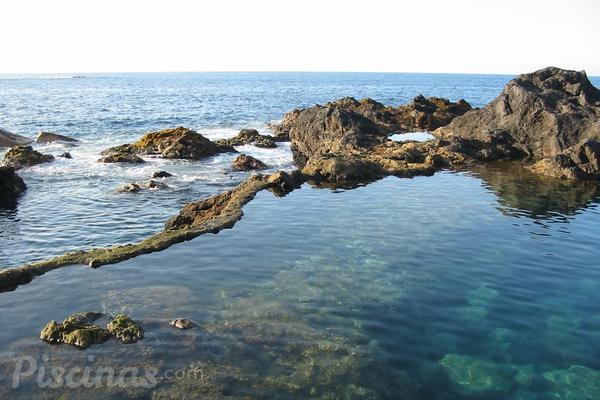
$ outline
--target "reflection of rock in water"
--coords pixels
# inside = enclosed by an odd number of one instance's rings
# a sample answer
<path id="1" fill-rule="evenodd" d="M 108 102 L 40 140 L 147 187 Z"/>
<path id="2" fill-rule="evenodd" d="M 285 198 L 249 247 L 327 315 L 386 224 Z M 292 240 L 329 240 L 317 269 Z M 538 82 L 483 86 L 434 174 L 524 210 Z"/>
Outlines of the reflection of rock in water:
<path id="1" fill-rule="evenodd" d="M 556 214 L 569 215 L 575 214 L 579 209 L 587 207 L 590 203 L 594 202 L 600 193 L 598 184 L 590 181 L 584 181 L 562 180 L 533 174 L 518 163 L 510 162 L 499 162 L 486 165 L 479 165 L 473 168 L 473 173 L 484 181 L 490 189 L 495 192 L 501 205 L 500 211 L 506 215 L 521 216 L 526 216 L 537 219 L 556 218 Z"/>

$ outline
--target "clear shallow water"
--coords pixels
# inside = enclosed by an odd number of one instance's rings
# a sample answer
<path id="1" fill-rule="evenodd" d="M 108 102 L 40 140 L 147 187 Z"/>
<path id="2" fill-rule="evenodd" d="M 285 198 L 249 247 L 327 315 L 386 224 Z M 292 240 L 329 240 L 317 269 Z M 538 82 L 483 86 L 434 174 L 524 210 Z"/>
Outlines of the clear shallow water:
<path id="1" fill-rule="evenodd" d="M 0 340 L 1 395 L 24 398 L 65 395 L 75 398 L 219 398 L 462 399 L 597 399 L 600 370 L 600 314 L 596 306 L 600 280 L 598 240 L 598 184 L 570 183 L 536 178 L 519 169 L 501 164 L 462 173 L 439 173 L 434 176 L 411 179 L 388 178 L 353 190 L 313 189 L 306 185 L 281 199 L 263 191 L 245 209 L 245 217 L 232 229 L 201 237 L 166 250 L 95 270 L 82 266 L 56 270 L 13 292 L 0 295 L 3 319 Z M 35 378 L 23 378 L 17 391 L 9 388 L 18 357 L 31 356 L 39 367 L 113 367 L 158 368 L 162 378 L 164 371 L 183 371 L 180 379 L 161 379 L 152 388 L 52 389 L 37 391 Z M 48 346 L 36 338 L 46 321 L 84 310 L 99 310 L 111 313 L 125 311 L 144 324 L 146 340 L 126 346 L 113 341 L 82 351 L 66 346 Z M 191 331 L 178 331 L 168 326 L 167 319 L 186 316 L 201 325 Z"/>
<path id="2" fill-rule="evenodd" d="M 484 105 L 498 94 L 511 76 L 430 74 L 312 73 L 164 73 L 160 74 L 91 74 L 79 79 L 68 75 L 21 75 L 0 77 L 0 127 L 33 138 L 38 131 L 50 131 L 80 139 L 81 145 L 69 148 L 59 144 L 37 146 L 39 151 L 56 155 L 69 151 L 73 156 L 72 160 L 59 159 L 53 163 L 39 166 L 20 172 L 30 188 L 15 211 L 0 211 L 0 269 L 78 249 L 135 241 L 161 229 L 165 220 L 179 210 L 184 203 L 230 189 L 247 177 L 248 173 L 233 173 L 229 170 L 233 155 L 224 155 L 196 162 L 149 159 L 146 165 L 125 166 L 100 164 L 96 162 L 101 151 L 111 146 L 134 141 L 147 131 L 175 127 L 181 125 L 197 130 L 212 139 L 234 136 L 240 128 L 251 127 L 268 134 L 267 123 L 278 119 L 289 110 L 329 101 L 345 96 L 370 97 L 390 105 L 402 104 L 421 94 L 447 97 L 453 100 L 465 98 L 475 106 Z M 156 169 L 164 169 L 176 175 L 167 181 L 170 190 L 129 194 L 117 193 L 115 188 L 124 184 L 148 180 Z M 260 158 L 274 170 L 293 168 L 288 144 L 280 144 L 277 150 L 263 150 L 246 145 L 238 150 Z"/>

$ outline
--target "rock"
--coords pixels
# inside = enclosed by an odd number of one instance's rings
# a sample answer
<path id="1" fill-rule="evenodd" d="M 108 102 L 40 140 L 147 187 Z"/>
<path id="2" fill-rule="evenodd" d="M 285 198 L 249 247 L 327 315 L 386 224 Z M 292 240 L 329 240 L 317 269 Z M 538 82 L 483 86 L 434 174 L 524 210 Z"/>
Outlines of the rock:
<path id="1" fill-rule="evenodd" d="M 234 160 L 232 166 L 234 170 L 238 171 L 261 170 L 266 169 L 267 165 L 261 161 L 251 156 L 245 155 L 246 154 L 241 154 Z"/>
<path id="2" fill-rule="evenodd" d="M 122 145 L 105 150 L 102 154 L 106 156 L 117 154 L 150 155 L 155 155 L 169 159 L 182 159 L 197 160 L 225 152 L 237 152 L 232 146 L 221 145 L 214 143 L 200 134 L 192 130 L 183 127 L 179 127 L 174 129 L 169 129 L 148 133 L 135 143 Z"/>
<path id="3" fill-rule="evenodd" d="M 600 372 L 583 366 L 573 365 L 567 369 L 550 371 L 543 374 L 543 378 L 547 381 L 556 397 L 562 399 L 584 400 L 600 398 Z"/>
<path id="4" fill-rule="evenodd" d="M 527 157 L 536 161 L 531 170 L 536 172 L 563 178 L 580 179 L 600 176 L 599 162 L 600 136 L 600 91 L 591 84 L 585 73 L 549 67 L 532 73 L 521 75 L 509 82 L 498 97 L 482 109 L 473 110 L 455 119 L 446 126 L 436 130 L 434 134 L 439 137 L 457 139 L 470 145 L 473 150 L 490 143 L 496 142 L 494 148 L 503 147 L 502 151 L 477 153 L 471 152 L 474 157 L 485 160 L 503 158 L 520 158 Z"/>
<path id="5" fill-rule="evenodd" d="M 125 192 L 136 193 L 140 191 L 141 190 L 141 186 L 139 184 L 135 183 L 130 183 L 132 184 L 128 184 L 118 187 L 117 190 L 119 192 Z"/>
<path id="6" fill-rule="evenodd" d="M 65 136 L 53 133 L 47 132 L 39 132 L 39 133 L 36 139 L 35 138 L 35 143 L 50 143 L 59 141 L 62 142 L 68 142 L 72 143 L 74 142 L 78 142 L 78 140 Z"/>
<path id="7" fill-rule="evenodd" d="M 27 187 L 22 179 L 15 173 L 15 168 L 8 166 L 2 166 L 0 169 L 0 208 L 11 208 L 15 206 L 18 198 L 24 193 Z"/>
<path id="8" fill-rule="evenodd" d="M 281 140 L 289 140 L 289 133 L 292 126 L 298 117 L 300 113 L 304 109 L 295 109 L 283 115 L 282 122 L 273 124 L 269 124 L 269 128 L 272 130 L 275 135 L 275 137 Z"/>
<path id="9" fill-rule="evenodd" d="M 65 152 L 61 154 L 57 157 L 68 159 L 72 159 L 72 155 L 68 152 Z"/>
<path id="10" fill-rule="evenodd" d="M 431 131 L 448 124 L 455 118 L 464 114 L 472 109 L 469 103 L 462 99 L 455 103 L 443 98 L 434 97 L 426 98 L 420 94 L 407 105 L 399 106 L 397 110 L 400 116 L 400 120 L 404 128 L 409 131 Z"/>
<path id="11" fill-rule="evenodd" d="M 125 314 L 117 314 L 111 321 L 107 326 L 108 332 L 109 332 L 122 342 L 126 344 L 130 344 L 138 341 L 144 338 L 144 334 L 143 329 L 135 322 Z"/>
<path id="12" fill-rule="evenodd" d="M 9 132 L 5 130 L 0 128 L 0 147 L 7 147 L 24 146 L 29 144 L 33 142 L 33 140 L 29 138 Z"/>
<path id="13" fill-rule="evenodd" d="M 458 393 L 465 396 L 473 396 L 479 398 L 487 395 L 505 393 L 509 392 L 513 386 L 513 381 L 508 377 L 509 373 L 508 368 L 505 372 L 503 366 L 498 364 L 471 356 L 455 354 L 447 354 L 439 363 L 443 368 L 448 376 L 452 385 L 453 390 Z"/>
<path id="14" fill-rule="evenodd" d="M 54 321 L 50 321 L 43 329 L 40 334 L 40 338 L 46 342 L 56 344 L 63 343 L 73 345 L 80 348 L 86 348 L 94 344 L 102 343 L 109 339 L 110 335 L 109 331 L 96 325 L 91 324 L 102 316 L 102 313 L 90 312 L 85 313 L 77 313 L 70 316 L 61 323 Z"/>
<path id="15" fill-rule="evenodd" d="M 144 163 L 145 161 L 140 157 L 130 151 L 123 151 L 117 150 L 113 151 L 109 150 L 102 152 L 103 157 L 101 157 L 97 162 L 108 163 Z"/>
<path id="16" fill-rule="evenodd" d="M 170 177 L 173 175 L 166 171 L 156 171 L 152 174 L 152 178 L 165 178 Z"/>
<path id="17" fill-rule="evenodd" d="M 396 111 L 372 100 L 366 99 L 359 102 L 351 98 L 345 98 L 322 106 L 318 105 L 300 112 L 290 131 L 291 147 L 295 161 L 306 175 L 312 179 L 339 182 L 377 179 L 385 175 L 392 174 L 401 176 L 430 175 L 438 168 L 465 163 L 466 157 L 458 152 L 454 143 L 438 141 L 418 142 L 411 141 L 397 142 L 387 139 L 389 135 L 404 129 Z"/>
<path id="18" fill-rule="evenodd" d="M 141 184 L 141 188 L 142 187 L 146 189 L 153 190 L 165 189 L 169 187 L 164 183 L 152 180 L 148 181 Z"/>
<path id="19" fill-rule="evenodd" d="M 222 139 L 217 141 L 216 143 L 222 146 L 238 146 L 250 144 L 262 148 L 276 148 L 277 146 L 274 140 L 276 138 L 271 136 L 263 135 L 259 134 L 257 130 L 253 129 L 242 129 L 235 137 L 228 139 Z"/>
<path id="20" fill-rule="evenodd" d="M 6 166 L 11 166 L 16 170 L 52 161 L 55 158 L 51 155 L 46 155 L 32 149 L 32 146 L 18 146 L 12 148 L 6 153 L 2 164 Z"/>
<path id="21" fill-rule="evenodd" d="M 187 319 L 177 319 L 169 321 L 169 324 L 181 330 L 185 330 L 190 329 L 196 326 L 196 324 L 191 321 Z"/>

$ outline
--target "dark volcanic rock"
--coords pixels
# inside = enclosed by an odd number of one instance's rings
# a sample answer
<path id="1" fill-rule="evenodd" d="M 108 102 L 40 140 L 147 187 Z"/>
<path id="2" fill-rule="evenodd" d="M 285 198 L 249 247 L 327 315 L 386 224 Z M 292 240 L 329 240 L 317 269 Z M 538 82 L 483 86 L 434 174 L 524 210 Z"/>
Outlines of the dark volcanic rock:
<path id="1" fill-rule="evenodd" d="M 399 118 L 404 128 L 409 131 L 415 131 L 420 130 L 427 131 L 431 131 L 448 124 L 455 118 L 464 114 L 472 109 L 469 103 L 462 99 L 455 103 L 443 98 L 432 97 L 428 98 L 420 95 L 413 99 L 411 103 L 404 105 L 398 107 Z"/>
<path id="2" fill-rule="evenodd" d="M 9 166 L 2 166 L 0 169 L 0 208 L 9 207 L 14 207 L 19 196 L 20 196 L 26 191 L 26 186 L 24 182 L 15 172 L 14 168 Z"/>
<path id="3" fill-rule="evenodd" d="M 35 141 L 37 143 L 50 143 L 59 141 L 63 142 L 67 142 L 71 143 L 78 142 L 77 140 L 66 136 L 53 133 L 49 132 L 40 132 L 37 137 Z"/>
<path id="4" fill-rule="evenodd" d="M 260 135 L 257 130 L 253 129 L 242 129 L 235 137 L 228 139 L 222 139 L 215 142 L 221 146 L 239 146 L 249 144 L 262 148 L 276 148 L 275 137 L 264 135 Z"/>
<path id="5" fill-rule="evenodd" d="M 241 154 L 234 160 L 232 165 L 233 169 L 238 171 L 259 170 L 267 169 L 267 165 L 263 162 L 251 156 L 245 155 L 246 154 Z"/>
<path id="6" fill-rule="evenodd" d="M 273 131 L 275 137 L 280 140 L 285 141 L 289 141 L 289 133 L 292 126 L 298 117 L 300 113 L 304 109 L 295 109 L 283 115 L 282 122 L 275 124 L 269 124 L 269 128 Z"/>
<path id="7" fill-rule="evenodd" d="M 6 153 L 2 164 L 6 166 L 11 166 L 16 170 L 37 165 L 43 163 L 49 162 L 54 160 L 53 155 L 46 155 L 32 149 L 32 146 L 18 146 L 12 148 Z"/>
<path id="8" fill-rule="evenodd" d="M 10 132 L 0 128 L 0 147 L 7 147 L 22 146 L 27 145 L 33 142 L 33 140 L 29 138 L 19 135 Z"/>
<path id="9" fill-rule="evenodd" d="M 290 131 L 291 146 L 295 162 L 302 168 L 302 172 L 314 179 L 335 182 L 376 179 L 387 174 L 410 176 L 421 174 L 432 174 L 437 167 L 465 163 L 465 157 L 454 150 L 456 146 L 446 142 L 434 141 L 421 143 L 413 142 L 398 143 L 388 139 L 389 134 L 404 130 L 395 110 L 368 99 L 359 102 L 351 98 L 346 98 L 321 106 L 315 106 L 300 112 Z"/>
<path id="10" fill-rule="evenodd" d="M 72 155 L 68 152 L 65 152 L 61 154 L 57 157 L 68 159 L 72 159 Z"/>
<path id="11" fill-rule="evenodd" d="M 167 178 L 172 176 L 173 175 L 166 171 L 156 171 L 152 174 L 152 178 Z"/>
<path id="12" fill-rule="evenodd" d="M 470 111 L 435 132 L 436 136 L 470 142 L 473 147 L 493 141 L 501 142 L 505 149 L 511 148 L 510 157 L 526 156 L 537 162 L 532 169 L 537 172 L 560 177 L 576 178 L 600 176 L 598 152 L 600 137 L 600 91 L 591 84 L 584 72 L 572 71 L 549 67 L 529 74 L 523 74 L 512 80 L 505 86 L 500 96 L 482 109 Z M 482 159 L 495 159 L 494 155 L 483 154 L 475 156 Z"/>

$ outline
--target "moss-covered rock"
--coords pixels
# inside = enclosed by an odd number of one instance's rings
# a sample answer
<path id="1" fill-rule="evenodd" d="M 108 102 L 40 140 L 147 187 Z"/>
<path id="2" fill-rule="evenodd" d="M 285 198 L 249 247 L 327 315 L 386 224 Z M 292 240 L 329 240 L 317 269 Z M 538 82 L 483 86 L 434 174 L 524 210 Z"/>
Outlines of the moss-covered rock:
<path id="1" fill-rule="evenodd" d="M 277 138 L 271 136 L 259 134 L 257 130 L 253 129 L 242 129 L 235 137 L 227 139 L 222 139 L 217 141 L 216 143 L 222 146 L 238 146 L 250 144 L 261 148 L 276 148 L 277 146 L 275 142 Z"/>
<path id="2" fill-rule="evenodd" d="M 16 170 L 41 164 L 53 161 L 54 157 L 51 155 L 45 155 L 35 150 L 30 146 L 18 146 L 10 149 L 5 155 L 2 165 L 12 167 Z"/>
<path id="3" fill-rule="evenodd" d="M 56 344 L 63 343 L 72 345 L 81 348 L 86 348 L 94 344 L 102 343 L 110 338 L 110 334 L 108 330 L 92 323 L 103 316 L 101 313 L 91 312 L 85 313 L 77 313 L 68 317 L 61 323 L 54 321 L 50 321 L 42 330 L 39 337 L 46 342 Z"/>
<path id="4" fill-rule="evenodd" d="M 143 339 L 144 335 L 143 329 L 138 324 L 125 314 L 118 314 L 111 320 L 107 326 L 108 331 L 118 339 L 122 341 L 123 343 L 128 344 L 136 342 L 139 340 Z"/>

